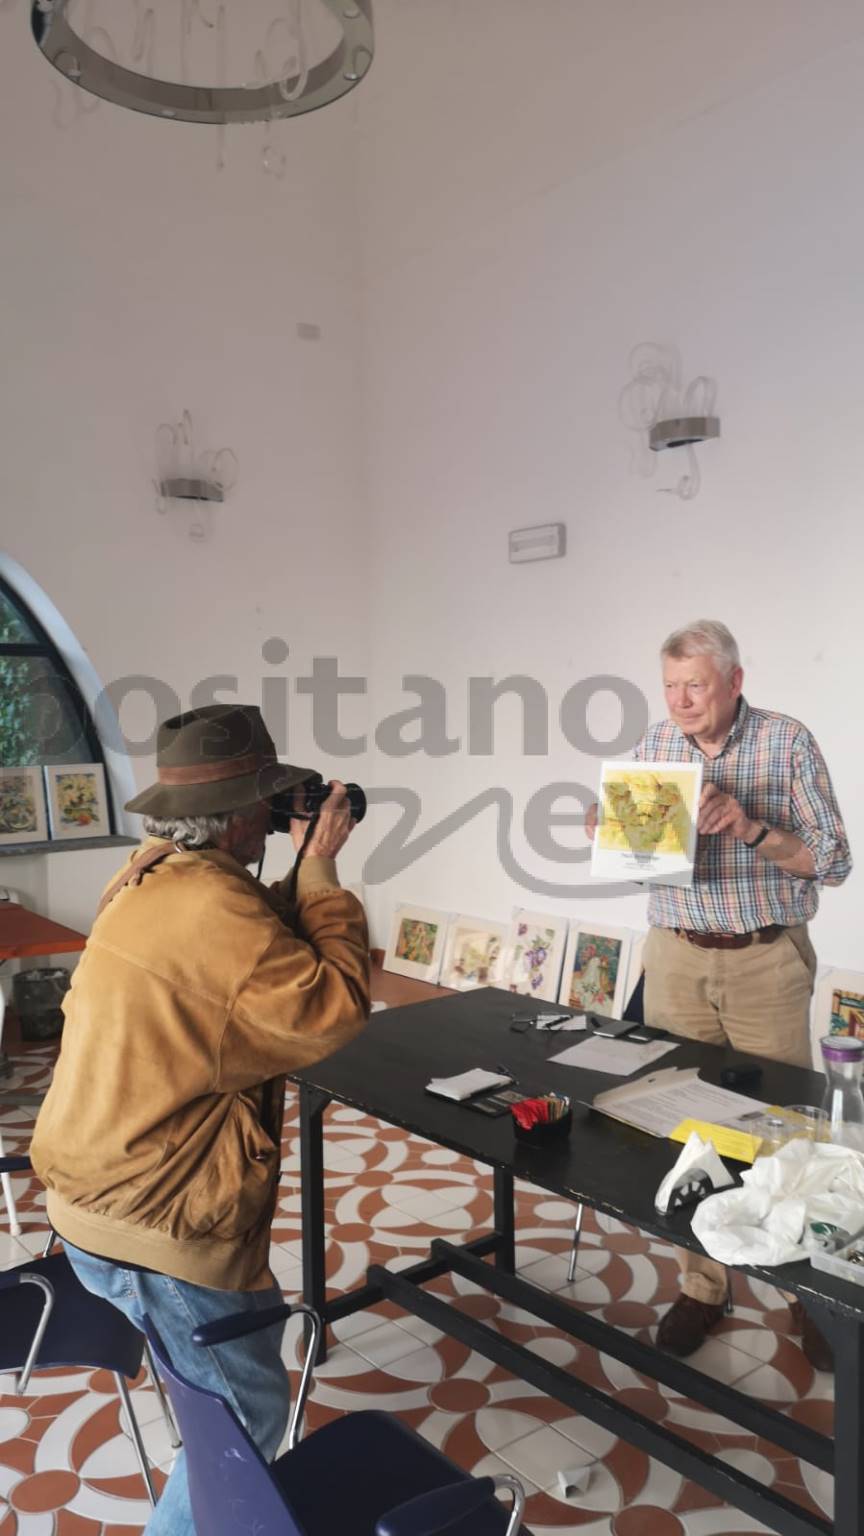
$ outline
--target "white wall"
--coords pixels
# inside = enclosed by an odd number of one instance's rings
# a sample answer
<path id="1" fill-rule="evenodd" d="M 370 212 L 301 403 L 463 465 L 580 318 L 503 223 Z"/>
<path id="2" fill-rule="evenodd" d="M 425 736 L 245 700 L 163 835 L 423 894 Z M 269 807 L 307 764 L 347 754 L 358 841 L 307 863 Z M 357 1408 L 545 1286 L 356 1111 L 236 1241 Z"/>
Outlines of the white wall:
<path id="1" fill-rule="evenodd" d="M 194 684 L 211 674 L 235 674 L 240 700 L 260 701 L 263 678 L 293 679 L 315 654 L 339 653 L 350 671 L 367 671 L 367 552 L 360 481 L 354 111 L 350 99 L 279 129 L 288 160 L 284 181 L 264 174 L 257 163 L 265 130 L 239 129 L 228 137 L 228 168 L 217 171 L 215 132 L 146 118 L 105 104 L 60 132 L 53 119 L 57 78 L 29 38 L 29 5 L 0 17 L 0 206 L 2 214 L 0 545 L 31 573 L 63 613 L 104 681 L 147 673 L 187 705 Z M 230 446 L 240 459 L 238 487 L 214 514 L 210 541 L 193 543 L 182 511 L 159 517 L 155 508 L 156 428 L 177 418 L 189 407 L 203 448 Z M 7 861 L 0 875 L 61 921 L 88 928 L 100 890 L 124 856 L 116 850 Z M 311 738 L 309 700 L 295 700 L 286 754 L 315 768 L 320 756 Z M 153 732 L 154 708 L 140 692 L 121 711 L 125 732 L 139 741 Z M 262 660 L 261 643 L 275 635 L 290 644 L 290 657 L 280 668 Z M 153 779 L 152 753 L 134 760 L 139 786 Z M 298 339 L 299 321 L 321 325 L 320 341 Z M 343 759 L 332 770 L 363 778 L 362 765 Z M 267 861 L 274 874 L 290 860 L 274 845 Z M 360 849 L 346 860 L 346 878 L 359 874 Z"/>
<path id="2" fill-rule="evenodd" d="M 824 746 L 857 848 L 864 818 L 856 793 L 860 439 L 862 78 L 864 19 L 858 0 L 651 0 L 376 0 L 379 50 L 371 76 L 349 100 L 286 126 L 287 178 L 278 183 L 255 167 L 260 131 L 239 132 L 219 175 L 212 133 L 104 108 L 61 133 L 53 126 L 54 78 L 29 41 L 24 7 L 1 20 L 0 107 L 3 265 L 0 493 L 3 545 L 50 592 L 105 679 L 141 672 L 166 680 L 183 702 L 206 674 L 236 673 L 242 697 L 257 698 L 263 675 L 305 672 L 312 655 L 338 655 L 343 672 L 369 675 L 373 694 L 341 704 L 346 733 L 403 706 L 402 673 L 429 673 L 446 685 L 453 734 L 464 733 L 467 677 L 523 672 L 539 679 L 551 700 L 549 756 L 523 757 L 515 707 L 501 705 L 495 756 L 346 758 L 320 767 L 421 794 L 422 830 L 489 788 L 513 794 L 512 849 L 533 880 L 582 884 L 583 869 L 538 858 L 520 824 L 528 795 L 553 780 L 595 783 L 598 760 L 570 748 L 556 725 L 557 704 L 572 682 L 598 672 L 630 678 L 660 711 L 655 649 L 672 625 L 701 612 L 726 618 L 743 643 L 751 699 L 802 717 Z M 631 441 L 616 412 L 632 346 L 647 339 L 679 346 L 686 372 L 717 377 L 724 438 L 702 452 L 703 493 L 689 505 L 656 492 L 679 473 L 670 454 L 651 483 L 630 474 Z M 532 895 L 501 868 L 492 809 L 369 896 L 379 942 L 397 896 L 503 917 L 514 903 L 641 923 L 644 899 Z M 240 481 L 203 545 L 153 510 L 154 429 L 189 405 L 206 446 L 230 445 L 240 457 Z M 86 924 L 114 858 L 92 853 L 16 862 L 6 876 L 67 922 Z M 823 960 L 857 963 L 856 877 L 825 897 L 815 936 Z M 506 530 L 547 519 L 567 522 L 571 552 L 560 564 L 507 566 Z M 396 814 L 376 806 L 343 862 L 350 880 Z M 307 700 L 293 700 L 290 756 L 317 766 Z M 263 664 L 260 644 L 274 634 L 292 645 L 288 669 Z M 138 697 L 122 713 L 129 734 L 147 734 L 153 711 Z M 596 734 L 615 729 L 608 697 L 591 714 Z M 319 344 L 296 339 L 301 320 L 322 324 Z M 153 760 L 135 759 L 138 783 L 148 782 Z M 579 829 L 558 834 L 584 850 Z"/>
<path id="3" fill-rule="evenodd" d="M 360 106 L 366 295 L 367 431 L 375 547 L 372 670 L 376 717 L 402 705 L 401 673 L 430 672 L 447 685 L 456 735 L 464 726 L 467 675 L 532 673 L 556 703 L 574 680 L 596 673 L 619 673 L 647 693 L 655 718 L 662 710 L 656 652 L 666 632 L 694 615 L 723 617 L 741 639 L 751 700 L 804 719 L 827 755 L 855 849 L 864 846 L 858 778 L 860 636 L 855 587 L 863 546 L 860 359 L 864 328 L 861 295 L 864 17 L 859 4 L 792 0 L 630 3 L 497 0 L 408 5 L 378 4 L 382 52 Z M 678 345 L 687 375 L 716 376 L 724 437 L 702 450 L 703 492 L 690 504 L 657 493 L 684 468 L 669 453 L 648 482 L 630 474 L 630 437 L 617 416 L 631 348 L 645 340 Z M 528 794 L 551 779 L 596 783 L 598 759 L 572 751 L 553 722 L 548 758 L 526 758 L 506 705 L 495 758 L 415 756 L 376 764 L 377 782 L 410 784 L 422 795 L 424 827 L 487 787 L 508 787 L 515 801 L 514 848 L 535 878 L 577 881 L 585 866 L 555 866 L 527 849 L 519 823 Z M 501 917 L 516 903 L 642 923 L 644 898 L 535 898 L 502 871 L 489 810 L 373 898 L 380 929 L 395 896 Z M 860 964 L 858 873 L 839 891 L 825 891 L 815 937 L 823 961 Z M 568 523 L 571 551 L 561 563 L 508 567 L 506 530 L 550 519 Z"/>

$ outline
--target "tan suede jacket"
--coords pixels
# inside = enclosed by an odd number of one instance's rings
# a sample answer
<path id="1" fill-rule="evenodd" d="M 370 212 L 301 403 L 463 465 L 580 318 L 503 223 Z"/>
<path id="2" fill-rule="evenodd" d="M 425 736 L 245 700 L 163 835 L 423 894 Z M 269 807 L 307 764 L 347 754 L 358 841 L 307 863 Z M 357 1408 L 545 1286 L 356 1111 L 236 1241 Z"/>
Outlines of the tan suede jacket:
<path id="1" fill-rule="evenodd" d="M 124 886 L 97 918 L 65 1001 L 65 1032 L 53 1082 L 39 1115 L 31 1149 L 34 1168 L 46 1186 L 48 1218 L 61 1236 L 88 1252 L 217 1289 L 253 1290 L 269 1285 L 268 1250 L 279 1175 L 284 1073 L 326 1058 L 362 1030 L 369 1013 L 368 939 L 364 911 L 355 896 L 339 887 L 332 860 L 309 857 L 301 866 L 294 929 L 286 925 L 282 887 L 264 887 L 229 854 L 208 851 L 175 853 L 145 873 L 139 885 Z M 135 855 L 159 845 L 150 838 Z"/>

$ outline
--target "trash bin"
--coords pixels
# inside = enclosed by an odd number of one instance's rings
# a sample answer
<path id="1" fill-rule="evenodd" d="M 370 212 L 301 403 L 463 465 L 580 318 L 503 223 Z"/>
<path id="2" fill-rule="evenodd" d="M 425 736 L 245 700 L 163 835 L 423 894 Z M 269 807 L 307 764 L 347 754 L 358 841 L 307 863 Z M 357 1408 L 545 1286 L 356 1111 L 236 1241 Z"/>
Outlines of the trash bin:
<path id="1" fill-rule="evenodd" d="M 26 1041 L 52 1040 L 61 1036 L 63 1024 L 62 1001 L 71 983 L 70 971 L 63 967 L 52 968 L 40 967 L 20 972 L 14 976 L 12 985 L 13 1005 L 19 1020 L 22 1039 Z"/>

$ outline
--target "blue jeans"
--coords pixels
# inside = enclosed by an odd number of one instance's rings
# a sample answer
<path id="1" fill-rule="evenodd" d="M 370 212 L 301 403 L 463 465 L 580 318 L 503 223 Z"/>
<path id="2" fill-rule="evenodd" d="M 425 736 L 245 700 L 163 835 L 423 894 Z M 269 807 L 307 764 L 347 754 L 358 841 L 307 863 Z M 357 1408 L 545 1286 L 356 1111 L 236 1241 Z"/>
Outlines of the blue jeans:
<path id="1" fill-rule="evenodd" d="M 165 1275 L 138 1271 L 85 1253 L 64 1242 L 65 1251 L 78 1278 L 88 1291 L 109 1301 L 143 1331 L 143 1317 L 146 1312 L 158 1330 L 173 1364 L 183 1376 L 225 1398 L 267 1461 L 274 1459 L 288 1423 L 291 1384 L 280 1353 L 284 1325 L 276 1325 L 251 1336 L 214 1347 L 199 1347 L 192 1343 L 192 1331 L 200 1324 L 238 1312 L 263 1310 L 284 1300 L 278 1287 L 254 1292 L 220 1291 L 190 1284 Z M 189 1499 L 184 1452 L 180 1451 L 144 1536 L 196 1536 Z"/>

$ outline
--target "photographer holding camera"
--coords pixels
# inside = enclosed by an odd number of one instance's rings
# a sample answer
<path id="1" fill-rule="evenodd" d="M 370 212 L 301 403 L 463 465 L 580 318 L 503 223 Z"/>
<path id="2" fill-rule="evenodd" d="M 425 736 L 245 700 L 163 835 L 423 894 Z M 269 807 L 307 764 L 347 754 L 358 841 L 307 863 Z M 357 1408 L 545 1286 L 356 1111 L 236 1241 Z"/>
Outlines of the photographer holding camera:
<path id="1" fill-rule="evenodd" d="M 362 790 L 334 783 L 327 792 L 316 774 L 278 762 L 273 742 L 255 706 L 214 705 L 184 713 L 159 726 L 157 750 L 158 781 L 125 807 L 145 815 L 146 839 L 105 894 L 64 1006 L 65 1032 L 53 1082 L 39 1116 L 31 1150 L 34 1167 L 47 1189 L 47 1212 L 83 1285 L 117 1306 L 140 1327 L 147 1312 L 181 1373 L 225 1397 L 266 1456 L 275 1456 L 287 1422 L 290 1384 L 280 1354 L 281 1326 L 211 1349 L 191 1344 L 194 1327 L 242 1309 L 262 1310 L 282 1299 L 268 1266 L 270 1230 L 277 1201 L 285 1074 L 337 1051 L 363 1028 L 369 1013 L 368 935 L 362 905 L 339 885 L 334 861 L 364 809 Z M 194 1536 L 182 1451 L 147 1528 L 147 1536 Z M 291 831 L 298 859 L 290 877 L 267 888 L 245 866 L 261 862 L 271 821 Z"/>

